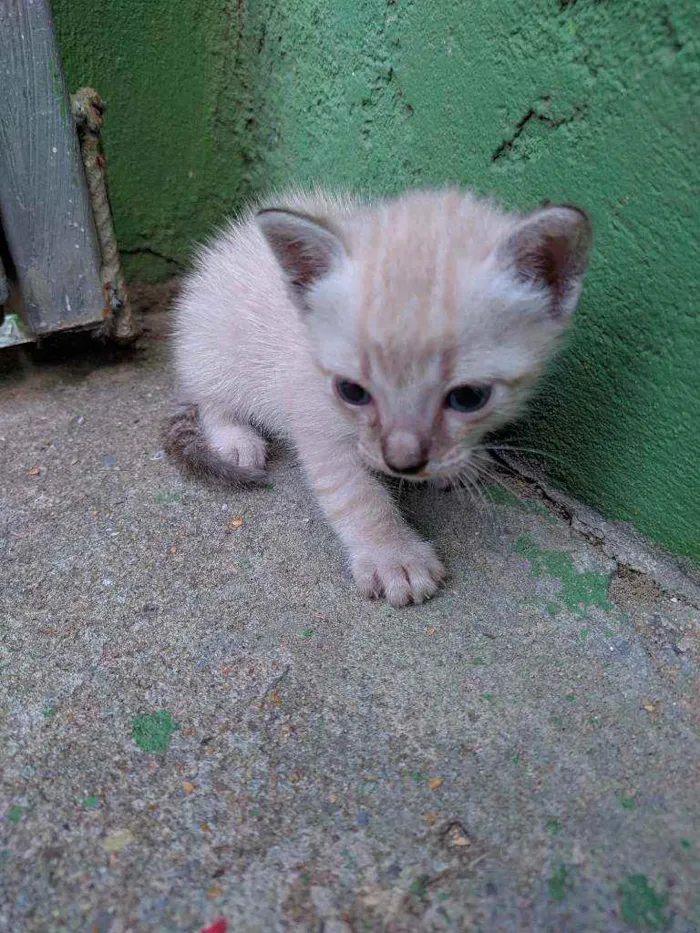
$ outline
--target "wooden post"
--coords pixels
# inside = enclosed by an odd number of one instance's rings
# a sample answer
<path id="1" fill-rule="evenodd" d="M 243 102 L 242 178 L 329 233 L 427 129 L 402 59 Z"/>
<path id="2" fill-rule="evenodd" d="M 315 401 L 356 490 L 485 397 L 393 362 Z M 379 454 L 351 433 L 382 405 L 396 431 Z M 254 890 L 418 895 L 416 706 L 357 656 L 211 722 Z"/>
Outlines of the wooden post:
<path id="1" fill-rule="evenodd" d="M 8 281 L 5 273 L 3 264 L 0 258 L 0 309 L 9 297 L 10 290 Z"/>
<path id="2" fill-rule="evenodd" d="M 0 0 L 0 205 L 5 233 L 21 286 L 25 309 L 25 324 L 31 333 L 40 334 L 101 321 L 106 310 L 100 275 L 101 260 L 78 141 L 54 33 L 52 16 L 48 0 Z"/>

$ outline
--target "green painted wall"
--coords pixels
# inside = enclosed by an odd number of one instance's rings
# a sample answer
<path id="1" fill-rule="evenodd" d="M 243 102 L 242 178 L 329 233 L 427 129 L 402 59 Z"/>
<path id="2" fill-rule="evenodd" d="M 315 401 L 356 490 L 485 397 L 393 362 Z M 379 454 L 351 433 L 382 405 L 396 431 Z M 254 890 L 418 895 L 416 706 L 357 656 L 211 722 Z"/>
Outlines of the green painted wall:
<path id="1" fill-rule="evenodd" d="M 526 432 L 527 443 L 550 452 L 556 479 L 611 517 L 629 520 L 673 550 L 700 561 L 700 121 L 700 4 L 692 0 L 219 0 L 53 0 L 70 85 L 95 84 L 109 104 L 106 141 L 118 233 L 133 277 L 169 274 L 187 260 L 191 246 L 252 191 L 293 181 L 323 180 L 383 192 L 413 185 L 455 180 L 524 208 L 545 199 L 574 201 L 590 209 L 597 231 L 597 251 L 575 333 Z"/>

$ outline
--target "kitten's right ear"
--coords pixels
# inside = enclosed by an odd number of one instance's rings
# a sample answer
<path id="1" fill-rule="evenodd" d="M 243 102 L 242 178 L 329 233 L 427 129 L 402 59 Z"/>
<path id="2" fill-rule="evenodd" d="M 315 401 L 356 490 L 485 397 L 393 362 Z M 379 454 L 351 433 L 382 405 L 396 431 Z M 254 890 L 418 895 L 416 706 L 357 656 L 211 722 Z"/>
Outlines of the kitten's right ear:
<path id="1" fill-rule="evenodd" d="M 592 243 L 591 223 L 586 212 L 572 206 L 556 206 L 548 205 L 523 218 L 499 250 L 499 256 L 515 273 L 519 280 L 538 286 L 549 295 L 549 311 L 555 319 L 564 319 L 574 311 L 583 285 L 583 279 L 589 263 Z"/>
<path id="2" fill-rule="evenodd" d="M 280 209 L 264 209 L 257 214 L 256 221 L 281 267 L 289 287 L 291 297 L 302 310 L 307 310 L 307 293 L 314 284 L 325 276 L 346 257 L 345 249 L 339 237 L 323 223 L 308 216 Z"/>

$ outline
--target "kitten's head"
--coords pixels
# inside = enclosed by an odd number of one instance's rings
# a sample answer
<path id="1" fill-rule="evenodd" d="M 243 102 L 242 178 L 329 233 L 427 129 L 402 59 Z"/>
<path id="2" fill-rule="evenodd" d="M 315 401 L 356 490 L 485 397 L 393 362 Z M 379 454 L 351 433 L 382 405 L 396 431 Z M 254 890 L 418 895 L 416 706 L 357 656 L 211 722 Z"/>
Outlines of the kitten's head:
<path id="1" fill-rule="evenodd" d="M 525 216 L 507 214 L 456 190 L 438 193 L 419 192 L 363 210 L 319 217 L 276 208 L 259 212 L 257 222 L 280 265 L 293 300 L 308 324 L 317 365 L 340 412 L 355 424 L 361 456 L 372 469 L 416 479 L 449 478 L 464 472 L 484 435 L 516 417 L 557 344 L 577 304 L 590 254 L 591 228 L 586 214 L 573 207 L 546 207 Z"/>

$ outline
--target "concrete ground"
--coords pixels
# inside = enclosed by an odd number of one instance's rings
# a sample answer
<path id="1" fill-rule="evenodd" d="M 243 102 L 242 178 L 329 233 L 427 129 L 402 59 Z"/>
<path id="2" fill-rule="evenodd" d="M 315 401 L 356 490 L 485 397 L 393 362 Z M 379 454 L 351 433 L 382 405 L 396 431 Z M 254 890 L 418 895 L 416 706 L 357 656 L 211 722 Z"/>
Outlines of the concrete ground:
<path id="1" fill-rule="evenodd" d="M 143 933 L 310 931 L 361 933 L 365 931 L 689 931 L 700 930 L 699 612 L 611 560 L 577 533 L 528 483 L 503 476 L 480 507 L 454 493 L 413 492 L 404 503 L 447 560 L 452 582 L 426 606 L 401 611 L 361 600 L 346 577 L 340 552 L 288 456 L 272 463 L 270 488 L 236 493 L 183 481 L 160 452 L 159 424 L 167 405 L 166 319 L 155 313 L 137 353 L 123 360 L 87 355 L 31 366 L 6 357 L 0 395 L 0 931 Z"/>

